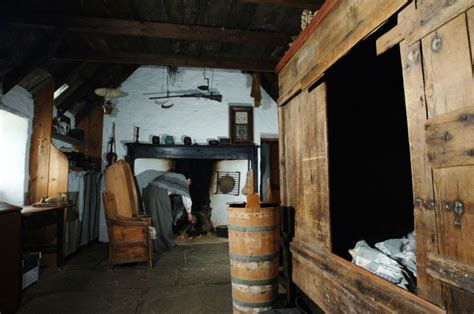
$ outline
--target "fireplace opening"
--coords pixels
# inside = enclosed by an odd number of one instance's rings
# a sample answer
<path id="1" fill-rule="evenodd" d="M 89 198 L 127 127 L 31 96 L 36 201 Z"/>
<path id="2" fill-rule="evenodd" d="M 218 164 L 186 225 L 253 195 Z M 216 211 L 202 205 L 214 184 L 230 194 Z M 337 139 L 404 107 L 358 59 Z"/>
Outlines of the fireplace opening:
<path id="1" fill-rule="evenodd" d="M 194 236 L 211 232 L 213 228 L 211 221 L 212 211 L 212 207 L 210 195 L 210 190 L 211 182 L 216 165 L 216 160 L 200 159 L 180 159 L 175 161 L 175 172 L 184 174 L 186 176 L 191 178 L 190 193 L 192 201 L 192 212 L 197 221 L 193 227 L 185 230 L 181 228 L 177 233 L 185 233 L 190 236 Z M 182 228 L 186 228 L 186 224 L 184 223 Z"/>
<path id="2" fill-rule="evenodd" d="M 190 175 L 192 182 L 190 186 L 190 193 L 193 204 L 192 207 L 192 212 L 197 212 L 210 206 L 210 195 L 209 191 L 213 174 L 215 170 L 215 160 L 187 159 L 175 160 L 175 172 L 183 174 L 186 176 Z"/>

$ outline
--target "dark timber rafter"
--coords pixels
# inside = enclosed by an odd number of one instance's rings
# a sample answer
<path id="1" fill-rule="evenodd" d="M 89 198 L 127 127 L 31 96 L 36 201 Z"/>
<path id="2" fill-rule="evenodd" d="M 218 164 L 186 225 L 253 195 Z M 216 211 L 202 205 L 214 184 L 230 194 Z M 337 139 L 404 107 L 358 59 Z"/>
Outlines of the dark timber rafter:
<path id="1" fill-rule="evenodd" d="M 125 53 L 121 52 L 101 53 L 92 52 L 88 53 L 61 55 L 53 59 L 64 61 L 77 61 L 93 63 L 109 63 L 124 64 L 147 65 L 164 65 L 190 67 L 232 69 L 265 72 L 274 72 L 275 63 L 264 60 L 242 59 L 234 58 L 212 57 L 199 57 L 179 55 L 140 53 Z"/>
<path id="2" fill-rule="evenodd" d="M 10 67 L 11 71 L 5 73 L 5 77 L 3 83 L 3 93 L 6 93 L 37 67 L 45 64 L 51 61 L 52 56 L 55 54 L 60 45 L 65 33 L 61 30 L 57 30 L 50 39 L 50 41 L 46 41 L 33 48 L 29 51 L 24 51 L 18 52 L 15 56 L 17 60 L 10 60 Z"/>
<path id="3" fill-rule="evenodd" d="M 190 25 L 183 25 L 163 23 L 125 20 L 82 17 L 64 16 L 51 18 L 53 17 L 22 16 L 24 17 L 12 17 L 7 19 L 9 26 L 25 27 L 48 28 L 61 28 L 69 31 L 110 34 L 159 38 L 200 41 L 216 41 L 243 44 L 249 43 L 270 45 L 274 46 L 279 45 L 286 45 L 290 40 L 291 34 L 257 31 L 249 31 L 237 29 L 227 29 L 223 27 L 210 27 Z"/>
<path id="4" fill-rule="evenodd" d="M 290 7 L 297 8 L 308 9 L 317 10 L 324 4 L 324 0 L 240 0 L 240 2 L 245 3 L 254 3 L 267 4 L 271 4 Z"/>

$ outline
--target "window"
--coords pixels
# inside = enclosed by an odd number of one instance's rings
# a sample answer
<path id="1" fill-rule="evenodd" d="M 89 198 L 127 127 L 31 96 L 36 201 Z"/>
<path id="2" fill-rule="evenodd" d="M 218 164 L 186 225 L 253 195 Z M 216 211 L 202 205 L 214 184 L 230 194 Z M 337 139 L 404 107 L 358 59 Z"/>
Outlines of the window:
<path id="1" fill-rule="evenodd" d="M 27 189 L 26 183 L 28 170 L 26 161 L 28 136 L 28 119 L 24 118 L 0 109 L 0 143 L 2 152 L 0 154 L 0 201 L 6 202 L 16 205 L 24 205 L 24 193 Z"/>

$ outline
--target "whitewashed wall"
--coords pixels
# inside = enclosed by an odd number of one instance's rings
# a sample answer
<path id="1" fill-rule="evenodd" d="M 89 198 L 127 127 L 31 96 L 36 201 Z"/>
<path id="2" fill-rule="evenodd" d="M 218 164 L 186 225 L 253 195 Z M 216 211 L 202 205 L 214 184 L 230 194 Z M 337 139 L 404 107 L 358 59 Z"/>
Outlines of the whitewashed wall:
<path id="1" fill-rule="evenodd" d="M 0 142 L 7 153 L 0 154 L 0 200 L 9 203 L 20 206 L 25 204 L 26 194 L 28 190 L 29 174 L 29 158 L 32 127 L 32 121 L 34 113 L 34 101 L 32 95 L 25 89 L 17 85 L 11 89 L 8 93 L 3 96 L 0 102 L 0 110 L 5 110 L 0 119 Z"/>
<path id="2" fill-rule="evenodd" d="M 167 74 L 166 67 L 158 67 L 144 66 L 135 71 L 122 85 L 121 89 L 127 93 L 126 97 L 116 99 L 116 108 L 112 116 L 105 116 L 103 139 L 103 151 L 105 155 L 107 148 L 107 140 L 110 136 L 113 121 L 116 125 L 117 153 L 121 160 L 126 154 L 125 142 L 134 141 L 134 126 L 140 126 L 140 142 L 150 142 L 153 135 L 169 134 L 175 137 L 176 142 L 180 142 L 183 135 L 190 136 L 194 142 L 205 144 L 209 138 L 215 138 L 229 135 L 229 105 L 252 105 L 254 100 L 250 96 L 251 76 L 240 71 L 222 70 L 211 70 L 207 69 L 206 74 L 211 80 L 211 87 L 224 95 L 221 103 L 204 99 L 188 98 L 175 98 L 161 101 L 158 105 L 154 100 L 148 100 L 150 96 L 143 93 L 166 92 L 166 86 Z M 262 88 L 262 106 L 254 109 L 254 140 L 256 144 L 260 144 L 260 135 L 278 134 L 277 111 L 276 104 Z M 180 68 L 174 86 L 169 85 L 170 91 L 187 91 L 196 90 L 197 85 L 205 85 L 202 69 Z M 226 202 L 244 199 L 242 195 L 238 197 L 225 195 L 215 195 L 215 179 L 210 187 L 211 199 L 211 205 L 213 212 L 212 218 L 214 225 L 226 224 Z M 240 171 L 242 175 L 242 184 L 244 183 L 247 169 L 247 161 L 220 161 L 217 166 L 217 170 Z M 136 166 L 136 174 L 149 169 L 168 170 L 173 165 L 167 162 L 152 160 L 139 160 Z M 106 239 L 106 231 L 105 222 L 102 216 L 101 223 L 101 239 Z M 175 104 L 169 109 L 161 109 L 161 103 L 168 105 Z"/>

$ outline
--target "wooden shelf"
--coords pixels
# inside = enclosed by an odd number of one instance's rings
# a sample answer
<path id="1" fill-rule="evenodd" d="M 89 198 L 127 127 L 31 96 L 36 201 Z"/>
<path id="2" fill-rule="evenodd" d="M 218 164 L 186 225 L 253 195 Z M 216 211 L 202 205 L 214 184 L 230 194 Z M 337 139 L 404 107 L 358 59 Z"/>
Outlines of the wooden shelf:
<path id="1" fill-rule="evenodd" d="M 51 137 L 58 140 L 68 143 L 72 145 L 82 145 L 86 144 L 84 142 L 72 137 L 55 132 L 52 132 Z"/>

